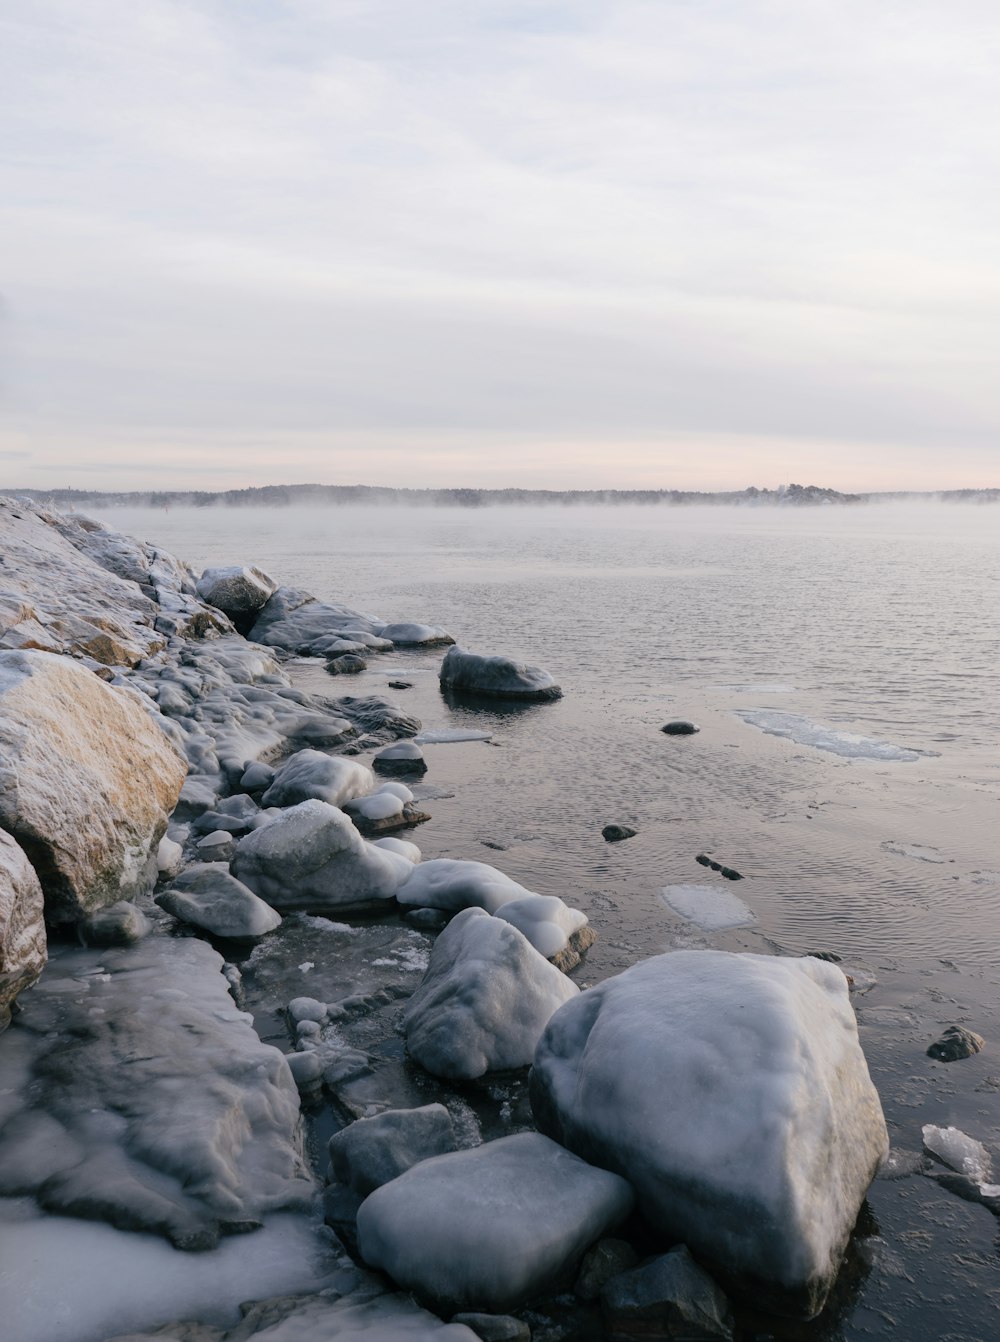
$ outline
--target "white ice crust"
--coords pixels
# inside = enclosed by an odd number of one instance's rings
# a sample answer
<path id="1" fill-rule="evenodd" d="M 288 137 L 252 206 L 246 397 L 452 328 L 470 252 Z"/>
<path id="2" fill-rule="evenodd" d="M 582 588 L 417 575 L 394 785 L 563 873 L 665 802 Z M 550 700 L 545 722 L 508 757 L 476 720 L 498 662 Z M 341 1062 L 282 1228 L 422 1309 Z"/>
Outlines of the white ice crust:
<path id="1" fill-rule="evenodd" d="M 751 925 L 756 919 L 750 907 L 728 890 L 704 884 L 693 883 L 672 885 L 663 888 L 661 896 L 665 903 L 678 915 L 706 931 L 717 931 Z"/>
<path id="2" fill-rule="evenodd" d="M 371 770 L 356 760 L 338 756 L 331 756 L 315 749 L 305 749 L 294 754 L 279 768 L 271 785 L 263 795 L 262 802 L 264 806 L 291 806 L 309 799 L 317 799 L 338 807 L 370 791 L 375 785 L 375 777 Z"/>
<path id="3" fill-rule="evenodd" d="M 496 912 L 496 916 L 516 927 L 546 960 L 556 955 L 566 947 L 570 936 L 588 923 L 587 916 L 581 911 L 567 906 L 564 901 L 556 896 L 543 896 L 535 894 L 503 904 Z"/>
<path id="4" fill-rule="evenodd" d="M 531 896 L 532 892 L 488 864 L 467 860 L 440 858 L 421 863 L 398 890 L 397 897 L 400 903 L 407 906 L 432 907 L 450 911 L 478 907 L 492 914 L 505 904 Z"/>
<path id="5" fill-rule="evenodd" d="M 890 743 L 844 731 L 815 722 L 804 716 L 772 709 L 737 710 L 737 716 L 750 725 L 768 734 L 773 735 L 847 758 L 867 759 L 900 762 L 911 762 L 935 753 L 900 747 Z"/>

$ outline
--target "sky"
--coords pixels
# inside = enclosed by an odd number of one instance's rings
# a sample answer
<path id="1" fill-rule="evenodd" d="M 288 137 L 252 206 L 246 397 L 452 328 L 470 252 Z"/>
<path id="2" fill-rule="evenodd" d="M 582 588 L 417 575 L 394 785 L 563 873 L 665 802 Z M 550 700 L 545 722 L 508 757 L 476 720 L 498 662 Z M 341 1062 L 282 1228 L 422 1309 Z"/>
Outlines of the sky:
<path id="1" fill-rule="evenodd" d="M 847 490 L 1000 486 L 1000 7 L 991 0 L 360 0 L 0 0 L 0 486 L 223 489 L 301 481 L 427 486 L 729 489 L 797 481 Z"/>

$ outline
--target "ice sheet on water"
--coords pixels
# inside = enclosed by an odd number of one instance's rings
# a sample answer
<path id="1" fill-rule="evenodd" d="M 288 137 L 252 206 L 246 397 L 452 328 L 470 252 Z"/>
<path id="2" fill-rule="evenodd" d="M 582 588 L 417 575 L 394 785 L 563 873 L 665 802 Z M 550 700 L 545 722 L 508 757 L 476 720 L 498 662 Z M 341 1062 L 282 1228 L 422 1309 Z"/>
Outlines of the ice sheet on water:
<path id="1" fill-rule="evenodd" d="M 471 741 L 492 740 L 492 732 L 470 729 L 445 728 L 423 730 L 411 739 L 418 745 L 431 744 L 457 743 Z"/>
<path id="2" fill-rule="evenodd" d="M 926 1150 L 952 1169 L 979 1184 L 987 1184 L 992 1175 L 992 1158 L 983 1144 L 953 1126 L 944 1127 L 928 1124 L 922 1127 L 923 1144 Z"/>
<path id="3" fill-rule="evenodd" d="M 890 743 L 848 732 L 816 722 L 804 716 L 772 709 L 740 709 L 735 712 L 740 719 L 766 733 L 844 757 L 899 762 L 909 762 L 938 753 L 900 747 Z"/>
<path id="4" fill-rule="evenodd" d="M 717 685 L 716 689 L 738 694 L 780 694 L 793 693 L 797 687 L 789 683 L 769 682 L 725 684 Z"/>
<path id="5" fill-rule="evenodd" d="M 660 896 L 668 906 L 680 916 L 705 931 L 716 931 L 752 925 L 756 920 L 752 910 L 739 898 L 727 890 L 708 885 L 694 884 L 679 884 L 664 887 Z"/>

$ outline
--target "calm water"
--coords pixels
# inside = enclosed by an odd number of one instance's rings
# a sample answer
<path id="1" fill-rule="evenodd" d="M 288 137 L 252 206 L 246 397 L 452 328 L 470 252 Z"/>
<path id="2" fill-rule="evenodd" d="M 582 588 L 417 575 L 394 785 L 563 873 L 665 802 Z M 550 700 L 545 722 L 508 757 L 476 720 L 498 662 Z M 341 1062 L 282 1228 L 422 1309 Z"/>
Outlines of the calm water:
<path id="1" fill-rule="evenodd" d="M 439 654 L 411 653 L 372 658 L 368 673 L 342 686 L 313 662 L 295 666 L 296 681 L 326 693 L 381 691 L 401 671 L 414 687 L 394 694 L 431 726 L 473 726 L 493 732 L 492 742 L 427 746 L 433 817 L 416 835 L 425 855 L 488 860 L 538 892 L 558 894 L 585 909 L 602 935 L 582 975 L 588 983 L 673 945 L 706 945 L 789 952 L 833 950 L 868 991 L 856 998 L 862 1038 L 897 1146 L 918 1150 L 922 1123 L 956 1124 L 1000 1152 L 1000 973 L 997 962 L 1000 898 L 1000 512 L 987 508 L 889 506 L 844 511 L 615 510 L 108 510 L 110 524 L 161 544 L 195 565 L 255 562 L 280 580 L 379 615 L 445 625 L 471 651 L 513 654 L 551 670 L 566 692 L 558 704 L 512 709 L 451 709 L 436 689 Z M 992 1339 L 1000 1335 L 1000 1271 L 994 1217 L 922 1178 L 876 1183 L 848 1299 L 809 1331 L 811 1338 Z M 749 907 L 753 925 L 710 935 L 678 916 L 660 895 L 665 886 L 692 884 L 737 895 Z M 926 1046 L 951 1022 L 965 1023 L 988 1039 L 982 1055 L 946 1067 L 925 1057 Z M 658 728 L 675 716 L 694 718 L 703 730 L 692 738 L 667 738 Z M 747 878 L 728 884 L 694 862 L 705 851 Z M 637 828 L 636 839 L 608 846 L 599 831 L 612 820 Z"/>

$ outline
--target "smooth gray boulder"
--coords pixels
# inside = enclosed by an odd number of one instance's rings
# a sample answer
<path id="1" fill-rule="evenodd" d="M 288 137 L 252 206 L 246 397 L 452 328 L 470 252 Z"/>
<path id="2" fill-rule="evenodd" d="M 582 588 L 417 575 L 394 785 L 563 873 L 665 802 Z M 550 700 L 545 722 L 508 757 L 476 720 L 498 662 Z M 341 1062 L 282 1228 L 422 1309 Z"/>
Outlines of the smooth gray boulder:
<path id="1" fill-rule="evenodd" d="M 306 749 L 297 752 L 281 765 L 262 799 L 262 806 L 289 807 L 310 799 L 317 799 L 338 807 L 373 790 L 376 781 L 373 772 L 355 759 L 327 755 L 318 750 Z"/>
<path id="2" fill-rule="evenodd" d="M 433 1075 L 454 1080 L 471 1080 L 488 1072 L 528 1066 L 548 1020 L 561 1005 L 580 994 L 577 986 L 539 954 L 515 927 L 472 907 L 458 914 L 436 939 L 425 978 L 405 1008 L 403 1027 L 410 1055 Z"/>
<path id="3" fill-rule="evenodd" d="M 410 1110 L 389 1110 L 375 1116 L 358 1120 L 333 1135 L 328 1144 L 333 1177 L 362 1197 L 394 1179 L 421 1161 L 453 1151 L 456 1145 L 451 1116 L 442 1104 L 433 1104 Z"/>
<path id="4" fill-rule="evenodd" d="M 143 893 L 156 877 L 155 853 L 186 778 L 187 764 L 142 705 L 141 697 L 108 685 L 70 658 L 37 651 L 0 652 L 0 824 L 23 848 L 42 883 L 49 923 L 70 923 L 99 907 Z"/>
<path id="5" fill-rule="evenodd" d="M 134 904 L 123 900 L 96 911 L 82 920 L 76 927 L 83 944 L 90 946 L 120 947 L 133 945 L 139 942 L 151 932 L 152 924 L 147 916 Z"/>
<path id="6" fill-rule="evenodd" d="M 685 1246 L 681 1245 L 666 1254 L 611 1279 L 600 1294 L 607 1329 L 612 1342 L 630 1342 L 637 1337 L 683 1339 L 687 1342 L 728 1342 L 733 1336 L 733 1315 L 726 1296 L 709 1275 L 698 1266 Z"/>
<path id="7" fill-rule="evenodd" d="M 400 647 L 424 647 L 454 644 L 455 640 L 451 635 L 441 628 L 412 622 L 401 622 L 383 626 L 379 631 L 381 637 L 389 641 L 392 645 Z"/>
<path id="8" fill-rule="evenodd" d="M 581 994 L 554 1015 L 540 1039 L 530 1079 L 531 1104 L 539 1128 L 586 1159 L 624 1174 L 636 1189 L 643 1216 L 665 1243 L 686 1243 L 728 1289 L 748 1295 L 761 1308 L 810 1318 L 822 1308 L 871 1180 L 888 1150 L 887 1126 L 860 1046 L 846 979 L 838 967 L 821 961 L 689 950 L 653 957 Z"/>
<path id="9" fill-rule="evenodd" d="M 478 696 L 529 701 L 546 701 L 560 698 L 563 692 L 548 672 L 540 668 L 528 666 L 503 656 L 481 656 L 455 646 L 450 648 L 441 665 L 440 680 L 442 688 Z"/>
<path id="10" fill-rule="evenodd" d="M 277 910 L 305 910 L 320 914 L 348 909 L 375 909 L 394 897 L 400 883 L 414 868 L 405 856 L 366 842 L 346 814 L 328 803 L 314 799 L 299 803 L 241 840 L 232 863 L 232 874 Z"/>
<path id="11" fill-rule="evenodd" d="M 176 877 L 171 888 L 155 896 L 155 903 L 176 918 L 220 937 L 257 939 L 280 926 L 281 916 L 242 883 L 215 863 L 191 866 Z"/>
<path id="12" fill-rule="evenodd" d="M 242 616 L 261 609 L 277 589 L 278 584 L 263 571 L 253 566 L 231 566 L 205 569 L 197 582 L 197 594 L 208 604 L 232 616 Z"/>
<path id="13" fill-rule="evenodd" d="M 9 1023 L 11 1006 L 18 995 L 35 983 L 45 965 L 47 956 L 47 941 L 44 920 L 43 894 L 35 872 L 23 851 L 9 835 L 0 831 L 0 1032 Z"/>
<path id="14" fill-rule="evenodd" d="M 633 1194 L 627 1182 L 614 1174 L 588 1165 L 538 1133 L 523 1133 L 420 1162 L 398 1178 L 375 1190 L 360 1206 L 357 1221 L 359 1250 L 367 1264 L 384 1270 L 394 1281 L 446 1311 L 505 1312 L 571 1279 L 576 1265 L 588 1246 L 626 1218 L 632 1208 Z"/>

